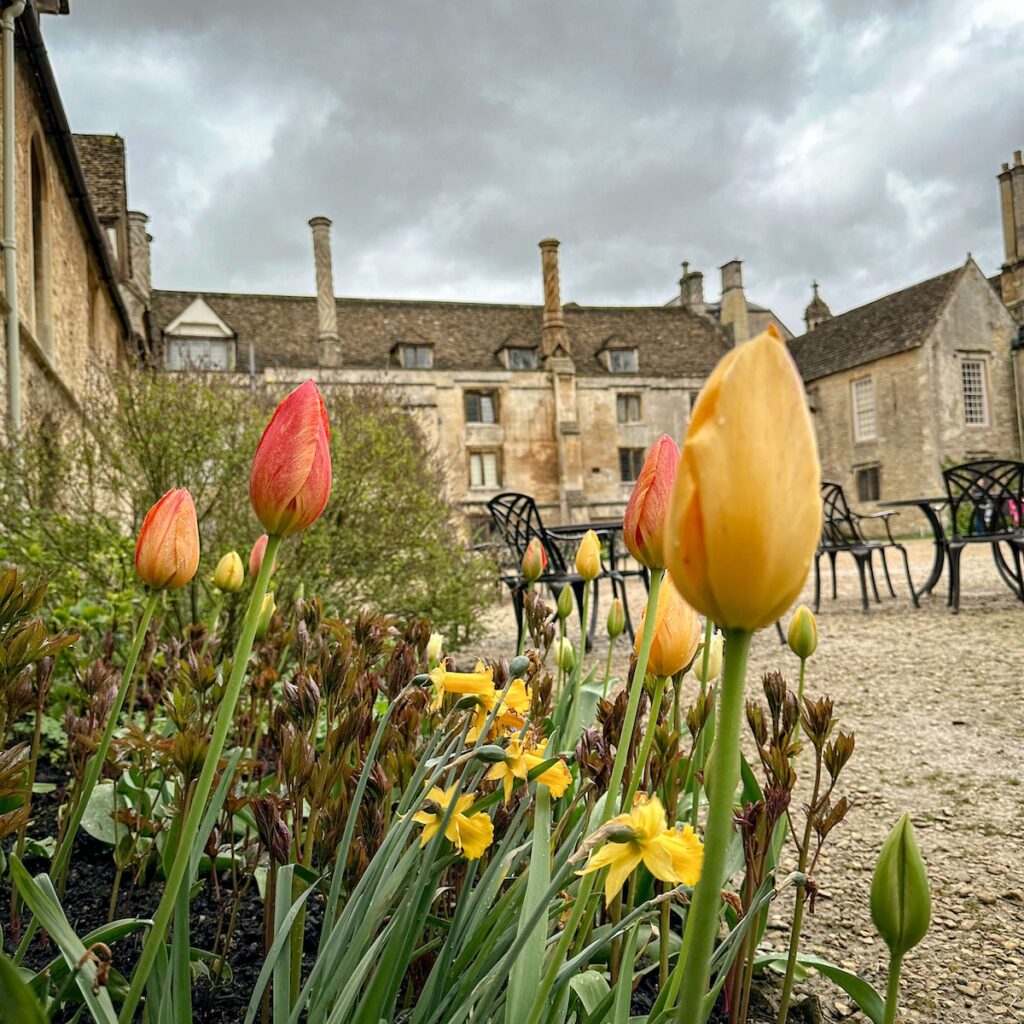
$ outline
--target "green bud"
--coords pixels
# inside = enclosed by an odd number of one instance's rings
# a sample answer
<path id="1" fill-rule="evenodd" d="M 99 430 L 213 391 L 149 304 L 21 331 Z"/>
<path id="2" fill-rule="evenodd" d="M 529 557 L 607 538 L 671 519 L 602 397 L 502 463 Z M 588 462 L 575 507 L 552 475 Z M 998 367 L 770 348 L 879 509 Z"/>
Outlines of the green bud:
<path id="1" fill-rule="evenodd" d="M 571 642 L 567 637 L 557 638 L 554 644 L 555 658 L 557 666 L 565 673 L 571 673 L 575 666 L 575 651 Z"/>
<path id="2" fill-rule="evenodd" d="M 495 744 L 488 744 L 480 747 L 474 751 L 474 756 L 479 759 L 491 763 L 503 763 L 506 759 L 506 751 L 501 747 Z"/>
<path id="3" fill-rule="evenodd" d="M 276 611 L 276 605 L 274 599 L 274 595 L 271 591 L 264 596 L 256 631 L 255 640 L 262 640 L 270 628 L 271 621 Z"/>
<path id="4" fill-rule="evenodd" d="M 558 616 L 561 620 L 565 620 L 572 614 L 574 603 L 574 596 L 572 587 L 568 586 L 564 586 L 560 592 L 557 601 L 557 612 Z"/>
<path id="5" fill-rule="evenodd" d="M 930 922 L 930 895 L 926 869 L 915 839 L 909 816 L 905 814 L 889 834 L 882 846 L 873 876 L 870 899 L 872 918 L 877 929 L 894 957 L 900 957 L 920 942 L 928 930 Z"/>
<path id="6" fill-rule="evenodd" d="M 612 602 L 609 612 L 607 622 L 607 631 L 610 639 L 614 640 L 623 633 L 625 626 L 625 615 L 624 606 L 621 598 L 615 598 Z"/>
<path id="7" fill-rule="evenodd" d="M 788 632 L 788 644 L 791 650 L 800 658 L 804 660 L 810 657 L 816 649 L 818 641 L 818 634 L 816 620 L 810 609 L 805 605 L 799 605 L 791 620 Z"/>
<path id="8" fill-rule="evenodd" d="M 524 655 L 519 655 L 510 662 L 509 668 L 510 678 L 514 679 L 521 678 L 525 675 L 529 668 L 530 664 L 530 659 Z"/>

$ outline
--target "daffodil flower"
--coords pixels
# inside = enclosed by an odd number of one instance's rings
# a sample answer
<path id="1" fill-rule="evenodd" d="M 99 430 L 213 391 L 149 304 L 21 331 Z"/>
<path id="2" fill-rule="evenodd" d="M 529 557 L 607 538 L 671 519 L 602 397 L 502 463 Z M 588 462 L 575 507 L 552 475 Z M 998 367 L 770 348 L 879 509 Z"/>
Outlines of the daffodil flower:
<path id="1" fill-rule="evenodd" d="M 465 813 L 475 802 L 475 794 L 467 793 L 458 797 L 445 829 L 445 837 L 469 860 L 478 859 L 493 841 L 493 824 L 486 811 L 469 815 Z M 427 802 L 436 806 L 437 810 L 423 810 L 413 815 L 413 820 L 424 826 L 421 838 L 421 847 L 426 846 L 439 830 L 446 811 L 454 797 L 456 785 L 445 790 L 435 787 L 431 788 L 426 797 Z"/>
<path id="2" fill-rule="evenodd" d="M 670 884 L 695 886 L 700 877 L 703 859 L 703 846 L 689 825 L 682 828 L 668 829 L 665 810 L 658 797 L 637 793 L 631 812 L 612 818 L 605 827 L 614 838 L 592 853 L 581 875 L 609 868 L 605 886 L 606 905 L 610 903 L 633 871 L 642 862 L 655 878 Z"/>
<path id="3" fill-rule="evenodd" d="M 516 679 L 502 692 L 493 691 L 479 695 L 471 729 L 467 735 L 467 742 L 474 743 L 480 736 L 486 724 L 488 717 L 500 700 L 502 705 L 492 724 L 491 731 L 492 736 L 499 735 L 502 729 L 510 729 L 518 731 L 525 723 L 524 715 L 528 712 L 532 701 L 532 694 L 521 679 Z"/>
<path id="4" fill-rule="evenodd" d="M 515 779 L 527 781 L 529 772 L 548 759 L 545 754 L 546 741 L 532 746 L 525 746 L 519 736 L 515 735 L 509 739 L 505 761 L 492 765 L 485 778 L 490 781 L 500 781 L 503 783 L 505 803 L 510 799 Z M 545 785 L 556 799 L 564 794 L 573 779 L 564 761 L 560 760 L 538 776 L 536 781 Z"/>
<path id="5" fill-rule="evenodd" d="M 434 697 L 431 704 L 431 711 L 437 711 L 441 708 L 445 695 L 452 693 L 465 695 L 470 694 L 481 696 L 494 696 L 493 667 L 484 671 L 482 664 L 477 664 L 477 670 L 471 673 L 460 673 L 447 671 L 443 662 L 430 672 L 429 677 L 434 686 Z"/>

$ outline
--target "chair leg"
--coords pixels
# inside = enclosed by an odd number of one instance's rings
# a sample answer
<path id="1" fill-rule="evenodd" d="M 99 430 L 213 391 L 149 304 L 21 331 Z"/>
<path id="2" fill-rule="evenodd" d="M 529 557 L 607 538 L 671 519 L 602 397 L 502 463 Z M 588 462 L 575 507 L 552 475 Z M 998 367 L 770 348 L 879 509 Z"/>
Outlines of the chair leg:
<path id="1" fill-rule="evenodd" d="M 621 578 L 617 581 L 613 576 L 612 580 L 613 594 L 621 599 L 623 606 L 625 626 L 631 641 L 635 641 L 635 631 L 632 624 L 628 601 L 626 580 Z"/>
<path id="2" fill-rule="evenodd" d="M 880 548 L 879 551 L 881 559 L 884 576 L 891 598 L 896 598 L 896 593 L 893 586 L 888 568 L 886 556 L 884 548 Z"/>
<path id="3" fill-rule="evenodd" d="M 586 583 L 580 580 L 571 583 L 576 600 L 577 612 L 580 624 L 581 636 L 583 639 L 584 644 L 583 651 L 589 650 L 589 638 L 583 616 L 584 596 Z"/>
<path id="4" fill-rule="evenodd" d="M 1024 601 L 1024 576 L 1022 576 L 1022 569 L 1021 548 L 1015 543 L 1011 542 L 1011 548 L 1013 552 L 1017 584 L 1018 596 L 1023 603 Z"/>
<path id="5" fill-rule="evenodd" d="M 821 553 L 816 553 L 814 564 L 814 595 L 813 608 L 816 615 L 819 611 L 820 607 L 820 586 L 821 582 L 820 575 L 820 563 Z"/>
<path id="6" fill-rule="evenodd" d="M 522 636 L 523 628 L 524 606 L 524 593 L 522 588 L 514 585 L 510 585 L 513 607 L 516 623 L 516 633 L 517 639 Z"/>
<path id="7" fill-rule="evenodd" d="M 869 577 L 874 598 L 876 604 L 880 604 L 880 597 L 874 572 L 873 563 L 873 553 L 869 552 L 866 559 L 867 572 Z"/>
<path id="8" fill-rule="evenodd" d="M 867 573 L 869 570 L 866 564 L 867 556 L 855 556 L 855 562 L 858 573 L 860 589 L 862 601 L 862 612 L 867 613 L 869 609 L 867 590 Z"/>
<path id="9" fill-rule="evenodd" d="M 948 550 L 949 560 L 950 586 L 950 605 L 953 614 L 958 614 L 960 605 L 960 561 L 964 545 L 951 543 Z"/>
<path id="10" fill-rule="evenodd" d="M 592 595 L 589 627 L 588 628 L 586 650 L 590 651 L 593 645 L 593 640 L 595 633 L 596 625 L 598 618 L 599 598 L 600 594 L 599 585 L 599 580 L 595 579 L 592 583 Z"/>
<path id="11" fill-rule="evenodd" d="M 901 545 L 896 545 L 902 556 L 908 588 L 914 607 L 920 608 L 919 596 L 914 588 L 910 572 L 908 555 L 905 546 Z"/>
<path id="12" fill-rule="evenodd" d="M 784 646 L 788 643 L 787 638 L 783 630 L 780 620 L 776 620 L 775 625 L 780 644 L 780 645 Z"/>
<path id="13" fill-rule="evenodd" d="M 832 598 L 834 601 L 837 597 L 837 579 L 836 566 L 837 552 L 833 550 L 828 552 L 831 564 L 832 586 Z"/>

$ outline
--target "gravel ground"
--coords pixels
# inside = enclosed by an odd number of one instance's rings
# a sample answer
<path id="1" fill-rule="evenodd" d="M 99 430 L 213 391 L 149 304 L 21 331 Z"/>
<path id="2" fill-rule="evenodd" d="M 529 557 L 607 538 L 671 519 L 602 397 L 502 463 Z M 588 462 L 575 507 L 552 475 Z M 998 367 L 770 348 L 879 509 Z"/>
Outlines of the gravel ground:
<path id="1" fill-rule="evenodd" d="M 1024 610 L 997 575 L 987 548 L 965 553 L 960 616 L 951 616 L 945 605 L 945 581 L 914 610 L 900 569 L 892 574 L 897 593 L 863 615 L 852 560 L 840 558 L 839 599 L 830 601 L 827 581 L 819 621 L 820 645 L 808 668 L 806 693 L 833 697 L 841 727 L 856 732 L 856 751 L 838 787 L 856 802 L 846 822 L 830 836 L 816 876 L 822 894 L 815 914 L 805 918 L 803 950 L 824 955 L 883 987 L 887 953 L 870 920 L 868 894 L 874 861 L 885 834 L 905 810 L 910 812 L 928 868 L 933 896 L 931 931 L 904 963 L 901 1019 L 926 1024 L 1024 1022 L 1024 868 L 1021 853 L 1024 836 L 1024 746 L 1021 742 L 1022 670 L 1024 650 Z M 760 696 L 760 673 L 773 667 L 788 673 L 794 688 L 798 663 L 770 629 L 754 637 L 747 692 Z M 487 613 L 476 651 L 496 656 L 514 649 L 514 618 L 507 598 Z M 829 1019 L 863 1021 L 843 992 L 820 980 L 812 984 Z M 929 541 L 912 541 L 908 545 L 915 582 L 925 578 L 933 550 Z M 778 948 L 785 939 L 778 921 L 791 913 L 791 900 L 782 898 L 776 906 L 776 923 L 765 936 Z M 615 672 L 623 676 L 629 655 L 623 643 L 614 656 Z M 645 597 L 640 586 L 630 597 L 636 620 Z M 607 641 L 600 638 L 590 658 L 605 658 Z M 803 598 L 809 604 L 813 593 L 808 585 Z"/>

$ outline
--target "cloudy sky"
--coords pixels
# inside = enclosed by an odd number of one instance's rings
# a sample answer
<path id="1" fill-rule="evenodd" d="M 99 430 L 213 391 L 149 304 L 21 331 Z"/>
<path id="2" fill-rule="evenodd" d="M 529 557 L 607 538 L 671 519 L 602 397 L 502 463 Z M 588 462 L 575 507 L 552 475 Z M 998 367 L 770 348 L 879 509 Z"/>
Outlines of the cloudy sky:
<path id="1" fill-rule="evenodd" d="M 969 250 L 989 274 L 1002 258 L 995 173 L 1024 142 L 1024 4 L 1017 0 L 784 0 L 778 3 L 647 0 L 273 0 L 72 0 L 72 16 L 44 18 L 44 32 L 73 130 L 120 133 L 127 140 L 130 205 L 150 213 L 155 283 L 160 287 L 312 294 L 314 285 L 308 217 L 324 213 L 334 220 L 335 287 L 343 295 L 537 302 L 540 298 L 538 239 L 551 234 L 562 240 L 563 300 L 589 304 L 661 303 L 673 295 L 683 258 L 705 271 L 706 294 L 718 297 L 720 264 L 742 257 L 748 296 L 771 306 L 796 330 L 814 277 L 836 312 L 961 263 Z"/>

